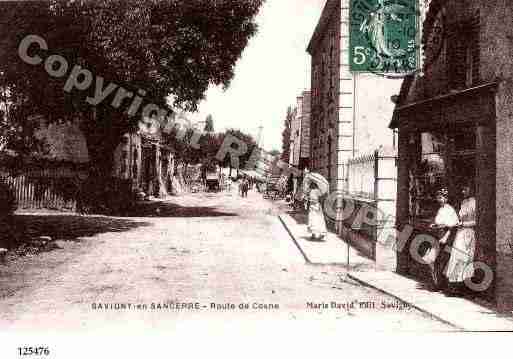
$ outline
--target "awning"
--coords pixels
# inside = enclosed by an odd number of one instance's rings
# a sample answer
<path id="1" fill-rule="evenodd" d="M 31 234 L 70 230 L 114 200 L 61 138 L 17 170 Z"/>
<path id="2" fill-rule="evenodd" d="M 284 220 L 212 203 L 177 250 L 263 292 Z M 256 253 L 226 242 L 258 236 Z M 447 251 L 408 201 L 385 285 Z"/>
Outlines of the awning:
<path id="1" fill-rule="evenodd" d="M 485 109 L 489 105 L 486 101 L 486 98 L 480 95 L 481 94 L 488 91 L 495 91 L 498 85 L 496 81 L 461 90 L 456 91 L 415 102 L 404 104 L 395 108 L 393 118 L 388 128 L 395 129 L 400 128 L 401 116 L 405 113 L 415 113 L 417 114 L 424 109 L 433 109 L 440 112 L 443 107 L 447 107 L 455 104 L 455 98 L 468 99 L 476 98 L 480 102 L 478 108 Z"/>
<path id="2" fill-rule="evenodd" d="M 244 170 L 239 172 L 247 176 L 263 180 L 265 177 L 263 174 L 253 170 Z"/>

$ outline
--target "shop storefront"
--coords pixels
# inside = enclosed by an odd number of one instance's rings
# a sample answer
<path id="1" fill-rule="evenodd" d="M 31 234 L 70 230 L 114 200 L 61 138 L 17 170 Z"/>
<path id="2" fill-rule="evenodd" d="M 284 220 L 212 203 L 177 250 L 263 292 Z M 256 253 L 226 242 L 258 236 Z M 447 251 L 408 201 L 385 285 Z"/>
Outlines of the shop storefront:
<path id="1" fill-rule="evenodd" d="M 436 198 L 437 189 L 446 188 L 449 193 L 449 203 L 458 211 L 463 199 L 462 194 L 463 187 L 469 186 L 477 204 L 476 227 L 476 259 L 495 269 L 495 222 L 496 218 L 495 199 L 495 94 L 496 84 L 492 83 L 396 108 L 396 114 L 399 125 L 399 183 L 397 225 L 402 228 L 407 225 L 412 226 L 418 234 L 437 234 L 430 229 L 439 207 Z M 426 276 L 426 266 L 413 259 L 409 249 L 398 253 L 398 270 L 404 274 L 420 277 Z M 493 284 L 485 295 L 492 296 Z"/>
<path id="2" fill-rule="evenodd" d="M 410 240 L 397 255 L 397 271 L 424 281 L 429 268 L 413 258 L 410 245 L 416 234 L 438 234 L 430 228 L 439 206 L 436 200 L 436 191 L 445 187 L 449 194 L 449 204 L 458 211 L 462 203 L 462 188 L 469 185 L 476 204 L 475 227 L 476 246 L 474 260 L 478 267 L 475 280 L 482 280 L 491 273 L 490 284 L 479 295 L 496 304 L 500 311 L 513 311 L 513 87 L 513 63 L 511 56 L 513 44 L 508 38 L 513 30 L 513 23 L 498 20 L 503 14 L 513 11 L 513 3 L 509 2 L 498 4 L 483 0 L 464 0 L 452 1 L 432 0 L 427 14 L 422 35 L 424 64 L 423 71 L 404 79 L 399 97 L 393 98 L 396 107 L 390 127 L 398 132 L 398 184 L 396 229 Z M 487 274 L 483 268 L 490 269 Z"/>

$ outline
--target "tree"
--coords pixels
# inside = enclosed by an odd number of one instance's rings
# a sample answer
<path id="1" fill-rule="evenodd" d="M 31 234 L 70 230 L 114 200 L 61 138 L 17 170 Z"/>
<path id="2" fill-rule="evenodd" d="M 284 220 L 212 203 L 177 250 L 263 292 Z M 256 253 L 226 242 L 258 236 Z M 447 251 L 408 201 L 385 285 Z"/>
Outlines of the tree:
<path id="1" fill-rule="evenodd" d="M 269 154 L 276 157 L 281 156 L 281 152 L 279 150 L 275 149 L 274 149 L 270 151 Z"/>
<path id="2" fill-rule="evenodd" d="M 247 165 L 250 158 L 253 152 L 257 146 L 255 139 L 251 135 L 247 134 L 239 129 L 232 129 L 227 130 L 219 139 L 220 145 L 222 145 L 225 140 L 227 135 L 232 136 L 236 138 L 245 144 L 247 148 L 245 153 L 239 157 L 239 165 L 240 166 L 236 167 L 238 173 L 239 168 L 243 168 Z M 226 156 L 221 162 L 221 165 L 226 168 L 228 166 L 230 170 L 229 175 L 231 177 L 233 168 L 230 156 Z"/>
<path id="3" fill-rule="evenodd" d="M 294 114 L 292 107 L 288 106 L 286 117 L 284 121 L 284 128 L 282 132 L 282 145 L 281 160 L 285 162 L 285 163 L 289 163 L 290 155 L 290 149 L 291 125 Z"/>
<path id="4" fill-rule="evenodd" d="M 213 119 L 212 115 L 209 114 L 206 119 L 206 121 L 204 131 L 207 132 L 214 132 L 214 126 Z"/>
<path id="5" fill-rule="evenodd" d="M 105 177 L 111 174 L 114 150 L 123 134 L 137 127 L 142 108 L 151 103 L 165 107 L 170 97 L 173 107 L 194 111 L 210 85 L 220 85 L 228 87 L 233 76 L 235 66 L 249 40 L 258 30 L 254 19 L 264 0 L 152 0 L 53 0 L 46 2 L 26 2 L 1 4 L 0 32 L 3 36 L 0 42 L 0 70 L 9 89 L 10 100 L 18 109 L 8 121 L 27 126 L 27 117 L 33 114 L 42 114 L 50 121 L 80 117 L 92 164 L 96 166 L 97 175 Z M 68 75 L 59 78 L 48 76 L 43 65 L 35 66 L 25 63 L 18 55 L 18 47 L 22 39 L 29 34 L 36 34 L 45 39 L 51 49 L 47 52 L 37 51 L 42 57 L 52 54 L 63 56 L 72 67 L 77 64 L 91 71 L 94 77 L 92 85 L 84 90 L 63 91 Z M 130 100 L 125 100 L 115 109 L 112 105 L 118 91 L 114 91 L 100 103 L 92 106 L 84 100 L 89 96 L 94 97 L 98 76 L 102 76 L 105 89 L 110 82 L 135 94 L 142 89 L 145 94 L 139 111 L 131 117 L 126 111 Z"/>

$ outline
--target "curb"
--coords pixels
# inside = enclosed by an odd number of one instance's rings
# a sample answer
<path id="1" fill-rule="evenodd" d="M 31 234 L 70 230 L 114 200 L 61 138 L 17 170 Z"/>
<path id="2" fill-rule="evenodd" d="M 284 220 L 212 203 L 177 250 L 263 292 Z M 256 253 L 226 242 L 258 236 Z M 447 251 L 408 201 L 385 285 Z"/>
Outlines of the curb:
<path id="1" fill-rule="evenodd" d="M 361 285 L 375 290 L 408 305 L 434 320 L 444 324 L 450 327 L 447 331 L 466 332 L 512 332 L 509 328 L 511 327 L 509 323 L 504 324 L 501 320 L 497 322 L 486 320 L 483 324 L 483 328 L 476 324 L 475 310 L 470 306 L 469 318 L 462 320 L 457 316 L 451 315 L 445 315 L 444 311 L 440 311 L 438 307 L 440 298 L 433 298 L 435 301 L 432 306 L 425 298 L 417 300 L 415 293 L 402 293 L 401 290 L 397 291 L 394 288 L 387 285 L 381 286 L 379 281 L 380 276 L 372 278 L 373 272 L 368 270 L 358 273 L 354 272 L 352 273 L 348 267 L 347 277 Z M 287 215 L 279 214 L 277 216 L 298 249 L 307 263 L 312 263 L 302 246 L 295 237 L 292 228 L 289 228 L 288 223 L 292 225 Z M 383 270 L 382 273 L 388 273 L 393 274 L 394 272 Z M 469 308 L 466 308 L 462 313 L 464 314 Z M 482 320 L 477 318 L 478 321 Z"/>
<path id="2" fill-rule="evenodd" d="M 311 263 L 303 249 L 301 247 L 285 222 L 282 217 L 282 215 L 278 215 L 278 217 L 280 221 L 293 241 L 296 246 L 304 258 L 307 263 Z"/>
<path id="3" fill-rule="evenodd" d="M 413 303 L 402 298 L 390 291 L 388 291 L 373 285 L 355 276 L 348 272 L 347 276 L 358 283 L 367 287 L 372 288 L 380 292 L 390 296 L 400 301 L 409 305 L 422 313 L 427 315 L 435 320 L 450 326 L 459 331 L 466 331 L 466 329 L 437 315 L 430 312 Z M 278 218 L 282 224 L 292 240 L 304 258 L 307 263 L 312 263 L 309 259 L 305 252 L 298 242 L 286 223 L 286 222 L 282 217 L 282 215 L 277 215 Z"/>
<path id="4" fill-rule="evenodd" d="M 347 273 L 348 277 L 353 280 L 367 287 L 372 288 L 380 292 L 388 295 L 402 302 L 407 304 L 421 312 L 430 316 L 430 317 L 461 331 L 467 331 L 466 329 L 455 324 L 432 313 L 408 301 L 389 291 L 384 290 L 360 279 L 354 276 L 350 273 Z"/>

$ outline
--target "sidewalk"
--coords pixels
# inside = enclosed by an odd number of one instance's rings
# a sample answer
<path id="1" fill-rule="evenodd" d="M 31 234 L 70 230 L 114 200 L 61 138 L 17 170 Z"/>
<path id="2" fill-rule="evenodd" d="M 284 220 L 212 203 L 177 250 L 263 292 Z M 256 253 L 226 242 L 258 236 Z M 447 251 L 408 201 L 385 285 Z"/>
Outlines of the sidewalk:
<path id="1" fill-rule="evenodd" d="M 333 233 L 329 233 L 322 241 L 315 241 L 311 239 L 311 234 L 308 232 L 306 224 L 298 224 L 297 221 L 288 214 L 280 213 L 279 218 L 307 262 L 313 264 L 347 265 L 349 256 L 349 268 L 352 270 L 358 269 L 363 266 L 374 266 L 372 261 L 362 256 L 353 248 L 349 246 Z"/>
<path id="2" fill-rule="evenodd" d="M 442 321 L 462 330 L 469 331 L 513 331 L 513 318 L 504 316 L 502 317 L 494 311 L 463 298 L 457 297 L 449 297 L 439 292 L 434 292 L 419 288 L 421 284 L 414 280 L 404 277 L 392 272 L 384 272 L 377 271 L 373 272 L 352 272 L 348 274 L 350 278 L 362 284 L 369 286 L 394 297 Z"/>
<path id="3" fill-rule="evenodd" d="M 421 283 L 399 275 L 393 272 L 379 271 L 375 270 L 374 262 L 360 255 L 355 249 L 349 247 L 349 271 L 348 276 L 353 280 L 387 294 L 458 329 L 468 331 L 513 331 L 513 318 L 499 315 L 494 311 L 463 298 L 455 297 L 450 297 L 438 292 L 432 292 L 422 288 Z M 289 214 L 280 214 L 280 219 L 307 262 L 314 264 L 336 264 L 347 265 L 348 248 L 346 243 L 333 233 L 329 233 L 324 242 L 314 241 L 309 240 L 309 234 L 305 224 L 299 224 Z"/>

